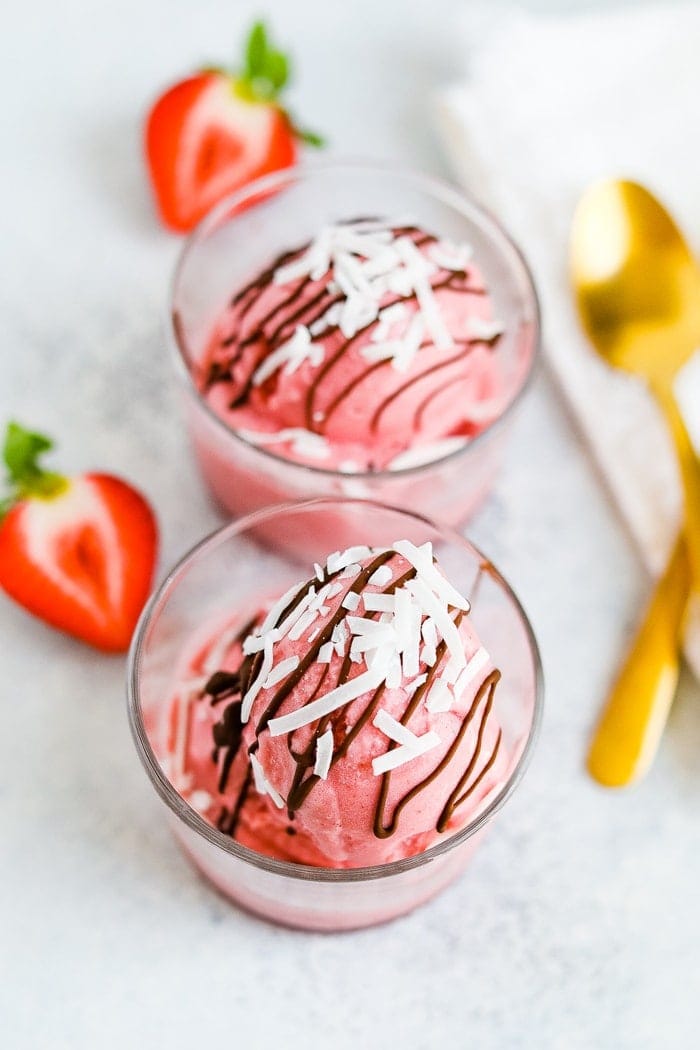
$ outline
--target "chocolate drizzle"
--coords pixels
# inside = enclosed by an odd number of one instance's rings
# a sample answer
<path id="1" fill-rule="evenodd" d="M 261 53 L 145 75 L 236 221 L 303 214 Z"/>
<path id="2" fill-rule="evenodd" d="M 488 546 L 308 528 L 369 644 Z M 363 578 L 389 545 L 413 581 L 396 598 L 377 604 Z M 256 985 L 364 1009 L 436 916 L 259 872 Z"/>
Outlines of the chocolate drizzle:
<path id="1" fill-rule="evenodd" d="M 214 350 L 203 385 L 204 394 L 216 383 L 229 382 L 235 392 L 229 404 L 231 411 L 240 408 L 247 403 L 254 386 L 253 378 L 260 364 L 293 334 L 297 325 L 311 326 L 345 298 L 333 283 L 331 272 L 327 274 L 321 287 L 308 297 L 306 293 L 315 282 L 308 276 L 296 279 L 288 295 L 269 309 L 263 316 L 250 321 L 251 310 L 260 297 L 274 283 L 275 270 L 303 254 L 305 247 L 284 253 L 231 300 L 233 329 Z M 348 397 L 377 372 L 391 367 L 391 360 L 371 361 L 324 406 L 322 400 L 324 383 L 359 339 L 370 337 L 380 322 L 376 320 L 342 342 L 315 372 L 306 393 L 304 411 L 306 429 L 320 435 L 326 435 L 329 420 Z M 454 339 L 461 351 L 413 376 L 380 404 L 372 415 L 371 430 L 376 431 L 387 408 L 407 391 L 437 371 L 460 365 L 475 345 L 494 346 L 500 336 L 489 339 Z M 432 281 L 433 291 L 445 290 L 458 295 L 485 295 L 485 288 L 471 284 L 467 270 L 439 270 Z M 408 236 L 420 248 L 437 240 L 413 225 L 393 228 L 394 235 Z M 390 296 L 381 308 L 416 299 L 415 295 L 404 297 Z M 337 325 L 329 325 L 322 338 L 339 331 Z M 421 415 L 434 394 L 421 401 Z M 243 357 L 249 349 L 253 351 L 242 368 Z M 418 427 L 419 414 L 415 413 L 413 426 Z M 277 376 L 268 378 L 267 383 L 277 383 Z M 429 341 L 423 343 L 421 350 L 433 345 Z"/>
<path id="2" fill-rule="evenodd" d="M 486 761 L 478 768 L 483 755 L 485 732 L 501 672 L 493 670 L 483 681 L 449 748 L 435 768 L 394 804 L 392 813 L 387 812 L 392 779 L 391 771 L 382 774 L 373 823 L 374 834 L 382 840 L 396 833 L 402 813 L 412 800 L 437 779 L 455 759 L 470 728 L 478 720 L 475 744 L 468 763 L 446 801 L 436 823 L 436 830 L 441 833 L 449 827 L 456 810 L 472 795 L 496 761 L 502 740 L 500 730 Z M 331 768 L 345 757 L 359 734 L 375 715 L 386 686 L 384 682 L 374 690 L 351 726 L 347 726 L 347 712 L 359 700 L 353 700 L 320 719 L 304 745 L 296 746 L 296 730 L 287 734 L 287 743 L 295 768 L 287 798 L 287 816 L 291 822 L 320 779 L 313 771 L 319 738 L 330 729 L 334 735 Z M 238 671 L 218 671 L 209 678 L 204 690 L 212 705 L 230 699 L 213 728 L 214 760 L 220 762 L 219 793 L 225 793 L 235 759 L 245 752 L 245 728 L 241 721 L 242 698 L 257 674 L 262 653 L 243 657 Z M 347 614 L 341 600 L 294 670 L 280 683 L 257 718 L 248 755 L 256 750 L 259 738 L 306 675 L 318 675 L 306 699 L 307 704 L 349 680 L 353 666 L 349 651 L 343 659 L 338 673 L 329 682 L 330 664 L 317 662 L 320 648 L 330 641 L 335 628 Z M 437 647 L 435 661 L 426 671 L 426 679 L 413 693 L 400 720 L 406 727 L 428 693 L 447 654 L 447 644 L 443 639 Z M 216 827 L 233 836 L 252 784 L 250 767 L 246 757 L 246 775 L 232 805 L 222 809 Z M 397 556 L 393 550 L 387 550 L 375 556 L 357 575 L 348 588 L 348 593 L 361 593 L 376 570 Z M 293 611 L 311 586 L 320 582 L 315 578 L 302 585 L 272 626 L 277 626 Z M 392 594 L 417 574 L 412 567 L 391 581 L 381 593 Z M 459 627 L 465 614 L 463 610 L 453 610 L 455 626 Z M 319 584 L 323 586 L 339 574 L 326 572 Z M 377 612 L 364 612 L 364 618 L 378 617 Z M 398 746 L 392 742 L 388 749 Z"/>
<path id="3" fill-rule="evenodd" d="M 483 777 L 493 764 L 500 746 L 501 736 L 500 730 L 493 751 L 486 765 L 471 786 L 463 791 L 471 776 L 481 754 L 483 733 L 492 705 L 495 688 L 501 673 L 495 669 L 483 682 L 452 744 L 442 760 L 431 773 L 406 794 L 396 805 L 391 819 L 385 824 L 385 810 L 390 787 L 391 773 L 385 773 L 375 814 L 374 832 L 377 837 L 386 838 L 396 831 L 400 814 L 408 803 L 437 778 L 454 758 L 483 698 L 487 695 L 476 744 L 472 757 L 458 784 L 449 797 L 440 815 L 436 827 L 439 832 L 445 831 L 455 811 L 476 788 Z M 401 721 L 405 725 L 419 702 L 421 691 L 428 687 L 428 681 L 415 694 Z"/>

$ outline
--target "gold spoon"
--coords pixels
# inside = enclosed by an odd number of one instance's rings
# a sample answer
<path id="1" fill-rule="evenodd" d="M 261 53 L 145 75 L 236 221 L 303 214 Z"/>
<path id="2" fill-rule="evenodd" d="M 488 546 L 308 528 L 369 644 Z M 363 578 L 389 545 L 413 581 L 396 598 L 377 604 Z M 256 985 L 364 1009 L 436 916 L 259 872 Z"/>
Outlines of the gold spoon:
<path id="1" fill-rule="evenodd" d="M 583 326 L 594 348 L 608 363 L 644 378 L 664 415 L 675 446 L 684 494 L 684 519 L 680 537 L 666 571 L 658 583 L 634 643 L 609 696 L 588 755 L 588 769 L 595 779 L 608 786 L 621 786 L 643 776 L 654 758 L 677 685 L 681 633 L 692 580 L 700 583 L 700 470 L 673 392 L 673 380 L 700 343 L 700 270 L 675 223 L 660 203 L 642 185 L 623 180 L 605 180 L 593 185 L 581 199 L 574 217 L 571 239 L 572 281 Z"/>

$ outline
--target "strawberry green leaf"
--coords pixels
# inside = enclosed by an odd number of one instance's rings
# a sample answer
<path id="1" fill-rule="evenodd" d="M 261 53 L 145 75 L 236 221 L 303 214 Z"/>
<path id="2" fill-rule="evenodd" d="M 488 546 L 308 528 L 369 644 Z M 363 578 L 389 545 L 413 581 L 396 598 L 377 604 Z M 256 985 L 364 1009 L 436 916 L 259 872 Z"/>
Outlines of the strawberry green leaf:
<path id="1" fill-rule="evenodd" d="M 20 482 L 26 478 L 38 475 L 41 471 L 37 463 L 39 456 L 53 447 L 53 441 L 45 435 L 27 430 L 15 422 L 10 422 L 7 428 L 3 450 L 3 457 L 9 472 L 10 477 L 13 481 Z"/>
<path id="2" fill-rule="evenodd" d="M 289 61 L 287 56 L 283 52 L 276 50 L 269 50 L 266 62 L 266 76 L 275 89 L 275 93 L 279 93 L 286 84 L 289 78 Z"/>
<path id="3" fill-rule="evenodd" d="M 263 22 L 259 21 L 253 25 L 246 45 L 245 58 L 245 75 L 248 80 L 254 80 L 265 75 L 265 67 L 268 50 L 267 31 Z"/>
<path id="4" fill-rule="evenodd" d="M 2 513 L 6 513 L 10 506 L 19 499 L 29 496 L 49 497 L 56 494 L 66 486 L 66 480 L 60 475 L 43 469 L 38 461 L 43 454 L 53 448 L 53 441 L 45 435 L 31 431 L 13 421 L 8 424 L 3 447 L 3 456 L 8 472 L 7 480 L 10 490 L 10 495 L 2 500 Z"/>

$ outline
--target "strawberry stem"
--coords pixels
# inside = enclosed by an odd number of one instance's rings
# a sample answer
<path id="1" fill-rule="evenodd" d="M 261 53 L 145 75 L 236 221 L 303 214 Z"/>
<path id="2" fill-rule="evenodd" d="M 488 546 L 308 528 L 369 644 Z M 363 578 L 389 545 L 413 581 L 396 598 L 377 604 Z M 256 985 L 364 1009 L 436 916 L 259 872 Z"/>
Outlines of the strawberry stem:
<path id="1" fill-rule="evenodd" d="M 234 92 L 246 101 L 274 106 L 285 116 L 292 134 L 307 145 L 318 147 L 324 146 L 324 139 L 314 132 L 299 128 L 279 101 L 283 90 L 290 81 L 292 73 L 291 62 L 287 54 L 273 45 L 264 21 L 256 21 L 251 28 L 245 47 L 243 68 L 241 72 L 228 73 L 219 67 L 210 66 L 204 71 L 229 76 Z"/>
<path id="2" fill-rule="evenodd" d="M 53 448 L 53 441 L 45 435 L 28 430 L 15 421 L 8 423 L 3 448 L 3 457 L 7 470 L 6 484 L 8 489 L 7 495 L 0 502 L 0 519 L 18 502 L 27 498 L 51 498 L 64 490 L 68 482 L 66 478 L 60 474 L 43 469 L 38 462 L 41 456 Z"/>

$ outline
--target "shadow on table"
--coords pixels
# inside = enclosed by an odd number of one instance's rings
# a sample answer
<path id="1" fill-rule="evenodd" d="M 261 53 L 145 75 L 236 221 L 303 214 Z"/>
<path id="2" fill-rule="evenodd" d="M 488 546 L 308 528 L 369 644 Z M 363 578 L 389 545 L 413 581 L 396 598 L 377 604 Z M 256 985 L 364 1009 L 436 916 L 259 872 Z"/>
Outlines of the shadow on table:
<path id="1" fill-rule="evenodd" d="M 667 745 L 674 763 L 678 768 L 684 780 L 694 793 L 700 796 L 700 689 L 700 685 L 686 667 L 682 674 L 678 696 L 671 711 L 667 733 Z"/>

